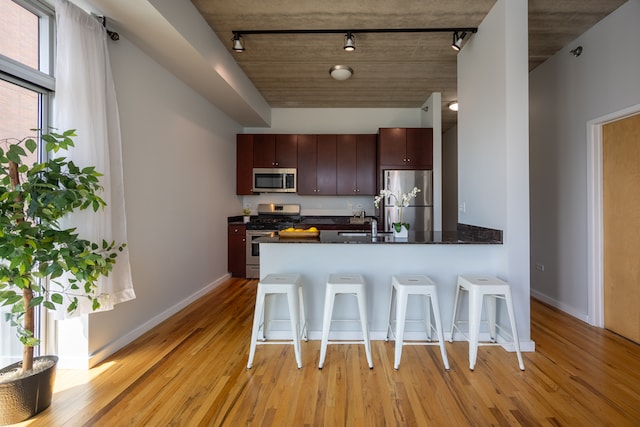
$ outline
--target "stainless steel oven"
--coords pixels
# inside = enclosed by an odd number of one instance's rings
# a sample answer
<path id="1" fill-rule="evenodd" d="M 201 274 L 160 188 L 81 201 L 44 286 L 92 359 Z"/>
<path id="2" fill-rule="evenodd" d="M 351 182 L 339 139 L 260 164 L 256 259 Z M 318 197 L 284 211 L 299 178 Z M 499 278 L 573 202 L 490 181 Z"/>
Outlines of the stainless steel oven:
<path id="1" fill-rule="evenodd" d="M 274 237 L 277 233 L 277 231 L 261 230 L 246 230 L 246 240 L 247 244 L 246 249 L 246 278 L 260 278 L 260 263 L 259 259 L 260 253 L 260 245 L 254 241 L 261 237 L 267 236 L 268 237 Z"/>
<path id="2" fill-rule="evenodd" d="M 293 224 L 300 221 L 300 204 L 259 204 L 257 209 L 258 213 L 258 217 L 246 224 L 246 278 L 260 278 L 260 244 L 255 242 L 258 238 L 265 236 L 272 237 L 277 236 L 278 230 L 293 226 Z"/>

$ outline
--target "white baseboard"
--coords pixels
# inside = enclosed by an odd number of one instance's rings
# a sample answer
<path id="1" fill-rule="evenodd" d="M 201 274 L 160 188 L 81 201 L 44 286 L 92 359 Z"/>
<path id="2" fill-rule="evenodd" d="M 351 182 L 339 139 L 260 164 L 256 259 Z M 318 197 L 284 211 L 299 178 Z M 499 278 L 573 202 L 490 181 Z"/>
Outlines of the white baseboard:
<path id="1" fill-rule="evenodd" d="M 532 297 L 536 299 L 560 310 L 574 317 L 587 323 L 589 323 L 589 319 L 588 315 L 581 312 L 574 307 L 563 303 L 535 290 L 531 289 L 530 292 Z"/>
<path id="2" fill-rule="evenodd" d="M 151 319 L 98 351 L 89 356 L 88 367 L 92 368 L 112 354 L 131 343 L 154 327 L 158 325 L 203 296 L 219 286 L 230 278 L 230 274 L 227 273 L 213 282 L 164 311 L 155 316 Z"/>

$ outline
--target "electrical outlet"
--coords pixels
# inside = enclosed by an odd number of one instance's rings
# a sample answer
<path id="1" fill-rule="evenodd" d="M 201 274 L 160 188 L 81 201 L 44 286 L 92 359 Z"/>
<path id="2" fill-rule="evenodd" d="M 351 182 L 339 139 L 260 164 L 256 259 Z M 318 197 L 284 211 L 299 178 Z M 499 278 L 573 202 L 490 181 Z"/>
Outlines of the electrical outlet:
<path id="1" fill-rule="evenodd" d="M 459 204 L 459 212 L 464 213 L 466 212 L 466 202 L 461 202 L 463 203 Z"/>
<path id="2" fill-rule="evenodd" d="M 348 203 L 348 208 L 349 210 L 353 210 L 353 205 L 352 203 Z"/>
<path id="3" fill-rule="evenodd" d="M 538 263 L 536 265 L 536 270 L 539 271 L 544 272 L 545 266 L 544 268 L 544 264 Z"/>

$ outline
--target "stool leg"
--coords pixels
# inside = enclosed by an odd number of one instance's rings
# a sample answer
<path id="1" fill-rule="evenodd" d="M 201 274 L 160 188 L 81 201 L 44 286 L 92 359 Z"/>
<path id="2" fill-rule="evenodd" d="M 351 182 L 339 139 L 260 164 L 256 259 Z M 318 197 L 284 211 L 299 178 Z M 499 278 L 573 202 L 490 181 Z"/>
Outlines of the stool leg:
<path id="1" fill-rule="evenodd" d="M 483 303 L 485 304 L 485 311 L 489 328 L 490 340 L 495 343 L 497 340 L 496 328 L 497 306 L 497 299 L 496 295 L 485 295 Z"/>
<path id="2" fill-rule="evenodd" d="M 406 291 L 399 289 L 396 296 L 397 303 L 396 304 L 396 325 L 395 352 L 394 369 L 398 371 L 402 353 L 404 334 L 406 315 L 406 311 L 408 296 Z"/>
<path id="3" fill-rule="evenodd" d="M 429 298 L 431 302 L 438 339 L 444 366 L 446 370 L 450 370 L 448 359 L 444 342 L 444 337 L 442 329 L 442 325 L 438 299 L 437 292 L 434 291 L 432 295 Z"/>
<path id="4" fill-rule="evenodd" d="M 323 321 L 322 335 L 320 356 L 319 365 L 318 364 L 319 369 L 322 369 L 324 364 L 327 349 L 329 332 L 331 321 L 332 316 L 335 293 L 331 291 L 327 291 L 325 295 L 325 299 Z"/>
<path id="5" fill-rule="evenodd" d="M 483 300 L 482 296 L 479 292 L 469 291 L 469 362 L 470 370 L 474 370 L 476 362 L 477 356 L 480 326 Z"/>
<path id="6" fill-rule="evenodd" d="M 524 371 L 525 369 L 520 349 L 515 317 L 514 308 L 511 293 L 509 288 L 505 293 L 505 298 L 512 331 L 512 335 L 515 349 L 517 356 L 520 370 Z"/>
<path id="7" fill-rule="evenodd" d="M 428 341 L 432 341 L 432 335 L 431 312 L 431 296 L 423 295 L 424 309 L 424 316 L 427 338 Z"/>
<path id="8" fill-rule="evenodd" d="M 369 335 L 368 326 L 368 319 L 366 305 L 366 294 L 363 290 L 358 292 L 357 296 L 361 323 L 367 361 L 370 369 L 374 368 L 373 367 Z"/>
<path id="9" fill-rule="evenodd" d="M 299 297 L 300 296 L 288 291 L 287 295 L 290 318 L 291 330 L 293 342 L 295 356 L 298 368 L 302 367 L 301 351 L 300 342 L 300 320 L 299 315 L 300 311 L 299 302 Z"/>
<path id="10" fill-rule="evenodd" d="M 454 299 L 454 305 L 450 333 L 449 342 L 453 342 L 454 333 L 456 325 L 455 326 L 457 312 L 459 303 L 460 291 L 460 287 L 458 284 L 456 287 L 456 291 Z"/>
<path id="11" fill-rule="evenodd" d="M 301 336 L 304 341 L 308 341 L 308 327 L 305 310 L 303 294 L 302 286 L 298 286 L 298 294 L 300 313 L 300 325 Z"/>
<path id="12" fill-rule="evenodd" d="M 391 287 L 389 300 L 388 311 L 388 318 L 387 333 L 385 341 L 389 341 L 390 336 L 393 331 L 392 330 L 392 311 L 394 296 L 396 292 L 395 286 L 392 285 Z"/>
<path id="13" fill-rule="evenodd" d="M 261 286 L 258 286 L 254 315 L 250 347 L 249 359 L 248 360 L 247 369 L 251 369 L 255 353 L 256 347 L 256 342 L 258 338 L 258 333 L 262 322 L 262 318 L 264 313 L 264 303 L 265 295 L 263 290 Z"/>

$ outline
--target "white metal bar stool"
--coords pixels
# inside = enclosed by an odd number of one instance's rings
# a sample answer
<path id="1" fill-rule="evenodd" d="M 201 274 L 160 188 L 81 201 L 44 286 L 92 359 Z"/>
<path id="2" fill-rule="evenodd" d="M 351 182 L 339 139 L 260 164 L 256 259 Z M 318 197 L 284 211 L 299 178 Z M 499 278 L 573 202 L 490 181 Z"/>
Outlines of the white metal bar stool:
<path id="1" fill-rule="evenodd" d="M 456 329 L 465 336 L 458 326 L 461 321 L 456 320 L 458 307 L 463 291 L 469 292 L 469 335 L 464 337 L 469 341 L 469 356 L 470 370 L 474 370 L 477 358 L 478 345 L 502 345 L 497 343 L 496 329 L 501 327 L 496 322 L 497 298 L 505 301 L 511 328 L 511 335 L 517 356 L 520 369 L 525 369 L 520 349 L 510 285 L 494 276 L 480 275 L 459 275 L 458 279 L 453 314 L 450 341 L 453 342 L 453 334 Z M 485 306 L 486 315 L 491 342 L 479 342 L 480 325 L 483 305 Z"/>
<path id="2" fill-rule="evenodd" d="M 396 327 L 395 336 L 395 352 L 394 369 L 398 370 L 402 353 L 403 345 L 439 345 L 444 366 L 446 370 L 450 369 L 444 342 L 440 312 L 437 293 L 437 286 L 429 277 L 422 275 L 393 275 L 392 280 L 391 294 L 389 304 L 389 310 L 387 340 L 393 333 L 392 322 L 392 312 L 394 296 L 396 301 L 395 308 L 395 323 Z M 416 321 L 406 319 L 407 306 L 409 294 L 423 297 L 424 307 L 424 316 L 427 338 L 421 341 L 404 341 L 405 323 Z M 438 342 L 431 342 L 432 330 L 436 331 Z M 431 311 L 435 324 L 435 329 L 431 324 Z"/>
<path id="3" fill-rule="evenodd" d="M 364 344 L 366 356 L 369 368 L 373 368 L 368 326 L 368 319 L 366 305 L 365 281 L 362 275 L 358 274 L 330 274 L 326 286 L 321 348 L 319 366 L 322 370 L 324 363 L 328 344 Z M 340 294 L 351 294 L 356 296 L 359 309 L 359 314 L 363 337 L 363 341 L 350 342 L 346 341 L 329 341 L 329 334 L 332 320 L 335 297 Z"/>
<path id="4" fill-rule="evenodd" d="M 301 349 L 301 337 L 307 342 L 307 328 L 302 289 L 301 282 L 301 276 L 298 274 L 269 274 L 258 282 L 257 292 L 251 340 L 250 351 L 247 367 L 249 370 L 252 366 L 257 344 L 293 344 L 294 348 L 295 356 L 298 368 L 302 368 Z M 285 294 L 288 300 L 289 318 L 291 326 L 292 337 L 292 341 L 267 341 L 265 338 L 265 303 L 266 297 L 275 294 Z M 257 338 L 262 330 L 260 340 Z"/>

